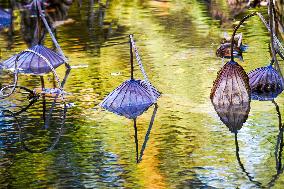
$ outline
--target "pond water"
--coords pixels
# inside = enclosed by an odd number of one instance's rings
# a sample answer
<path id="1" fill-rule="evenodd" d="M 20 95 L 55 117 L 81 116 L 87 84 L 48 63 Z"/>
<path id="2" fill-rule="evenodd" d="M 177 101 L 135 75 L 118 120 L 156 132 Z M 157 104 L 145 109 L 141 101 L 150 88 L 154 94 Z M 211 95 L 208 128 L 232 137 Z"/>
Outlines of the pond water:
<path id="1" fill-rule="evenodd" d="M 179 188 L 283 188 L 284 178 L 281 164 L 282 152 L 279 142 L 279 120 L 275 105 L 270 101 L 252 101 L 248 119 L 238 133 L 239 156 L 236 155 L 235 135 L 221 122 L 210 100 L 210 92 L 218 71 L 223 65 L 222 60 L 216 57 L 215 53 L 225 32 L 231 33 L 234 23 L 248 13 L 256 10 L 266 14 L 266 8 L 262 7 L 246 10 L 239 6 L 230 5 L 225 1 L 172 0 L 168 1 L 144 0 L 106 1 L 93 1 L 81 0 L 70 5 L 66 23 L 57 27 L 56 33 L 58 41 L 67 57 L 72 68 L 65 85 L 67 107 L 65 111 L 63 101 L 56 102 L 49 128 L 43 128 L 45 121 L 42 116 L 47 117 L 53 102 L 52 98 L 40 99 L 30 106 L 27 110 L 16 116 L 23 130 L 24 148 L 19 139 L 19 133 L 15 126 L 17 120 L 10 116 L 0 119 L 0 188 Z M 130 76 L 129 51 L 128 35 L 133 33 L 145 68 L 151 82 L 162 94 L 159 100 L 156 116 L 140 163 L 136 164 L 136 154 L 133 121 L 98 108 L 103 98 Z M 244 62 L 237 60 L 244 68 L 246 72 L 269 63 L 269 36 L 266 29 L 258 18 L 252 18 L 240 30 L 244 35 L 243 43 L 250 45 L 244 56 Z M 18 52 L 27 48 L 27 30 L 21 22 L 21 13 L 19 9 L 14 9 L 13 34 L 7 29 L 0 33 L 1 61 Z M 15 93 L 11 97 L 1 101 L 1 107 L 15 113 L 30 103 L 24 93 Z M 150 107 L 148 111 L 137 119 L 139 153 L 142 147 L 154 107 Z M 40 80 L 38 76 L 19 75 L 19 84 L 32 89 L 40 86 Z M 284 97 L 281 93 L 275 101 L 279 106 L 280 114 L 284 111 Z M 2 71 L 1 84 L 12 82 L 12 76 Z M 52 87 L 53 75 L 45 75 L 46 86 Z M 57 69 L 60 79 L 64 77 L 65 70 L 63 66 Z M 143 78 L 136 63 L 135 68 L 135 78 Z M 47 37 L 45 45 L 52 47 L 51 40 Z M 1 1 L 0 5 L 8 9 L 8 4 Z M 46 153 L 36 153 L 46 148 L 50 148 Z M 64 116 L 66 110 L 66 119 L 62 120 Z"/>

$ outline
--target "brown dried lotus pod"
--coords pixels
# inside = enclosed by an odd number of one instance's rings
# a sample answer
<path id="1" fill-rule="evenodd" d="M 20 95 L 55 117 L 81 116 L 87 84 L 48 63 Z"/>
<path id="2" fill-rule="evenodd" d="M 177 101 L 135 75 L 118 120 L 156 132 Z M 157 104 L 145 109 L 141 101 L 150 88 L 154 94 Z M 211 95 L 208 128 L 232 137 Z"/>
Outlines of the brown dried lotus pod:
<path id="1" fill-rule="evenodd" d="M 216 105 L 231 105 L 229 104 L 235 105 L 247 103 L 250 101 L 250 94 L 249 79 L 246 73 L 242 67 L 238 63 L 233 61 L 228 61 L 218 73 L 218 75 L 215 81 L 214 82 L 210 97 L 213 104 Z"/>

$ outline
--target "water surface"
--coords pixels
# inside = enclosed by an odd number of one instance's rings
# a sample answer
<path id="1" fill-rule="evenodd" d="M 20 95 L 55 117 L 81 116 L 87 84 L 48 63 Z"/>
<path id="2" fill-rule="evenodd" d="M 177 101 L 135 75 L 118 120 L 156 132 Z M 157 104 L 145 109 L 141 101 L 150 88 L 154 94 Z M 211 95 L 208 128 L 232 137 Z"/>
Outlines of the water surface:
<path id="1" fill-rule="evenodd" d="M 11 140 L 0 144 L 0 187 L 5 188 L 178 188 L 259 188 L 264 187 L 281 188 L 284 183 L 284 176 L 276 168 L 277 154 L 278 118 L 274 103 L 269 102 L 252 101 L 248 119 L 238 134 L 238 140 L 242 167 L 237 160 L 234 135 L 220 120 L 212 105 L 209 97 L 212 85 L 222 64 L 222 60 L 215 56 L 215 52 L 222 38 L 224 32 L 232 32 L 232 24 L 253 10 L 239 11 L 224 1 L 217 0 L 210 2 L 193 0 L 167 1 L 144 0 L 124 1 L 114 0 L 100 3 L 83 0 L 80 9 L 75 1 L 70 7 L 67 18 L 74 20 L 57 28 L 57 38 L 64 52 L 68 57 L 73 68 L 65 86 L 67 103 L 74 103 L 73 107 L 68 109 L 62 136 L 53 150 L 45 153 L 31 153 L 23 149 L 18 139 L 18 131 L 14 128 L 15 120 L 10 117 L 1 119 L 1 137 Z M 136 165 L 133 121 L 102 110 L 98 106 L 105 96 L 121 83 L 130 77 L 128 34 L 134 34 L 145 68 L 151 82 L 163 93 L 158 102 L 159 107 L 141 163 Z M 42 114 L 42 98 L 17 117 L 25 131 L 28 146 L 33 149 L 44 149 L 51 145 L 57 135 L 62 117 L 63 101 L 56 104 L 50 128 L 46 130 L 42 129 L 43 123 Z M 247 22 L 246 27 L 241 28 L 244 38 L 244 43 L 249 45 L 249 49 L 244 55 L 244 62 L 239 62 L 247 72 L 270 62 L 269 47 L 269 35 L 259 19 L 255 18 Z M 8 31 L 1 32 L 0 40 L 1 56 L 2 60 L 28 47 L 24 41 L 19 10 L 14 10 L 14 34 L 10 36 Z M 2 107 L 15 111 L 28 104 L 26 96 L 18 93 L 0 103 Z M 143 142 L 153 110 L 152 106 L 147 112 L 138 118 L 138 129 L 139 151 Z M 40 86 L 39 77 L 20 75 L 20 84 L 33 89 Z M 276 100 L 282 113 L 284 98 L 281 94 Z M 1 83 L 12 79 L 10 75 L 1 74 Z M 47 86 L 52 87 L 52 75 L 45 76 Z M 135 66 L 135 78 L 143 78 L 137 66 Z M 60 78 L 64 78 L 64 66 L 58 69 Z M 52 105 L 52 99 L 47 99 L 47 109 Z M 46 38 L 46 45 L 51 46 L 50 38 Z M 255 8 L 265 14 L 265 8 Z M 8 7 L 6 3 L 1 3 L 3 7 Z"/>

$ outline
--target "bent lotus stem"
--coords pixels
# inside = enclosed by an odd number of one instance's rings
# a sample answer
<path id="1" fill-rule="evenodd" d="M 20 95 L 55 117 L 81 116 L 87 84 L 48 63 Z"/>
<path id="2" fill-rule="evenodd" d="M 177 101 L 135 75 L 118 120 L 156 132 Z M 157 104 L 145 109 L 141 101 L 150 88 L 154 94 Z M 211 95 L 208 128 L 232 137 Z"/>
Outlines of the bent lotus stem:
<path id="1" fill-rule="evenodd" d="M 284 48 L 280 41 L 277 37 L 273 31 L 273 35 L 272 33 L 274 39 L 274 43 L 277 45 L 277 49 L 279 50 L 278 54 L 279 52 L 279 54 L 282 58 L 283 59 L 284 59 L 284 55 L 280 52 L 280 49 L 284 54 Z M 265 19 L 262 15 L 261 13 L 257 13 L 257 14 L 267 29 L 269 33 L 270 32 L 271 33 L 270 27 L 266 20 Z"/>
<path id="2" fill-rule="evenodd" d="M 155 98 L 153 93 L 152 88 L 147 75 L 144 69 L 141 58 L 140 58 L 138 50 L 135 44 L 135 42 L 132 34 L 129 35 L 130 39 L 130 40 L 132 44 L 132 46 L 134 50 L 136 57 L 136 59 L 141 71 L 147 84 L 147 87 L 151 95 L 153 103 L 156 103 L 157 99 Z"/>
<path id="3" fill-rule="evenodd" d="M 235 28 L 232 35 L 231 42 L 231 61 L 234 61 L 233 51 L 234 47 L 234 38 L 237 31 L 242 24 L 249 18 L 256 15 L 257 13 L 258 12 L 254 12 L 244 17 Z"/>
<path id="4" fill-rule="evenodd" d="M 280 74 L 283 81 L 283 78 L 279 64 L 277 59 L 276 54 L 274 39 L 274 34 L 276 37 L 274 26 L 275 24 L 273 10 L 273 0 L 270 0 L 269 3 L 269 10 L 270 18 L 269 16 L 270 35 L 271 51 L 273 59 L 275 62 L 276 67 Z"/>
<path id="5" fill-rule="evenodd" d="M 47 58 L 46 58 L 42 55 L 41 54 L 30 49 L 27 49 L 23 52 L 29 52 L 33 53 L 41 58 L 45 61 L 52 71 L 58 84 L 58 87 L 62 92 L 63 90 L 61 86 L 61 83 L 59 77 L 56 72 L 54 68 Z"/>
<path id="6" fill-rule="evenodd" d="M 14 72 L 14 81 L 13 85 L 9 85 L 2 88 L 0 91 L 1 96 L 5 98 L 11 96 L 17 87 L 18 79 L 18 60 L 20 56 L 21 55 L 25 52 L 23 51 L 16 57 L 15 61 Z M 8 94 L 4 94 L 4 90 L 8 89 L 11 88 L 9 93 Z"/>
<path id="7" fill-rule="evenodd" d="M 49 26 L 44 14 L 43 15 L 43 11 L 41 5 L 40 0 L 34 0 L 35 3 L 37 7 L 41 18 L 51 38 L 58 51 L 61 55 L 66 63 L 68 60 L 65 56 L 61 48 L 51 30 L 50 26 Z M 70 65 L 68 64 L 67 64 L 68 66 Z"/>

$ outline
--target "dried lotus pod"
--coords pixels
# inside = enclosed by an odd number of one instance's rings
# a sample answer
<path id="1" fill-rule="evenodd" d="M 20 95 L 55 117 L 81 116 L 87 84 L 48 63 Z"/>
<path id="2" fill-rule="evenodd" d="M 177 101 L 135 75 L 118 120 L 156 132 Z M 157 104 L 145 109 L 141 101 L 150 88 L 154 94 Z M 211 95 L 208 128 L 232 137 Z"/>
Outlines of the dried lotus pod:
<path id="1" fill-rule="evenodd" d="M 53 68 L 54 69 L 63 64 L 65 61 L 62 56 L 46 47 L 42 45 L 35 45 L 29 49 L 22 52 L 22 53 L 15 55 L 8 59 L 3 62 L 1 66 L 5 69 L 9 70 L 13 70 L 15 67 L 16 60 L 17 62 L 17 67 L 19 71 L 19 73 L 32 74 L 36 75 L 45 74 L 51 72 Z M 37 55 L 37 54 L 41 55 L 49 61 L 51 65 L 47 65 L 49 64 L 41 57 Z"/>
<path id="2" fill-rule="evenodd" d="M 251 90 L 251 95 L 252 99 L 257 100 L 272 100 L 278 96 L 283 90 L 284 86 L 283 78 L 281 76 L 278 72 L 278 71 L 273 68 L 272 65 L 268 65 L 270 66 L 262 67 L 258 68 L 252 71 L 248 74 L 249 78 L 249 83 Z"/>
<path id="3" fill-rule="evenodd" d="M 114 113 L 118 115 L 125 116 L 126 118 L 133 119 L 140 115 L 156 102 L 156 100 L 160 95 L 160 93 L 153 93 L 155 99 L 153 99 L 151 94 L 149 90 L 142 84 L 140 80 L 137 80 L 131 79 L 124 82 L 106 97 L 100 105 L 102 107 L 109 111 Z"/>
<path id="4" fill-rule="evenodd" d="M 217 77 L 215 81 L 214 82 L 210 97 L 213 104 L 216 105 L 227 105 L 231 104 L 235 105 L 247 103 L 250 101 L 250 93 L 249 80 L 247 75 L 243 68 L 237 63 L 233 61 L 228 61 L 219 72 Z"/>

